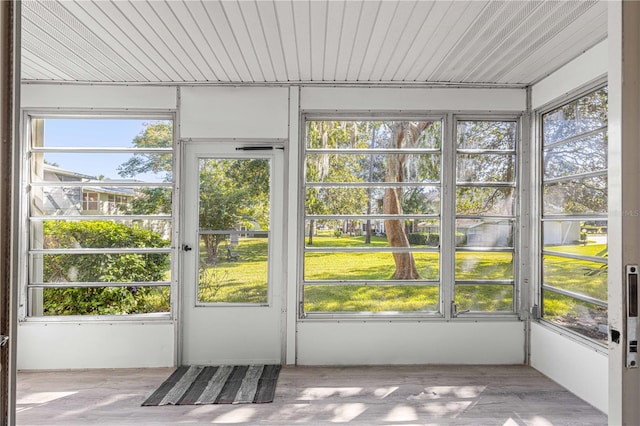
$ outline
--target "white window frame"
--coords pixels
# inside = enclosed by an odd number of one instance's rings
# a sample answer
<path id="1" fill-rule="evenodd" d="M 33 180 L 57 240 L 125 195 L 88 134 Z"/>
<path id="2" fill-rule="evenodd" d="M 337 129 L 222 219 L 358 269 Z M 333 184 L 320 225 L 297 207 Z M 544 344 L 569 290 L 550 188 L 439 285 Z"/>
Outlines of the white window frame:
<path id="1" fill-rule="evenodd" d="M 19 293 L 18 322 L 56 322 L 95 322 L 160 321 L 173 320 L 177 317 L 176 306 L 179 299 L 178 278 L 178 254 L 177 245 L 179 228 L 178 217 L 178 187 L 180 156 L 177 147 L 177 116 L 174 110 L 98 110 L 74 110 L 64 111 L 45 108 L 24 110 L 22 116 L 23 137 L 20 152 L 23 166 L 20 171 L 21 195 L 19 209 L 22 226 L 27 232 L 22 233 L 19 243 L 20 250 L 19 268 L 18 272 L 20 285 Z M 31 303 L 28 295 L 31 288 L 43 288 L 43 283 L 30 284 L 30 259 L 32 254 L 43 250 L 31 249 L 30 237 L 32 220 L 41 221 L 52 217 L 42 216 L 34 219 L 30 217 L 30 195 L 31 153 L 62 152 L 81 152 L 86 153 L 126 153 L 171 152 L 173 161 L 172 182 L 160 183 L 145 183 L 128 186 L 143 187 L 163 187 L 170 188 L 172 192 L 172 213 L 164 215 L 80 215 L 73 220 L 95 220 L 106 219 L 110 220 L 161 219 L 168 220 L 171 224 L 171 247 L 159 248 L 133 249 L 137 253 L 149 253 L 168 254 L 170 258 L 171 279 L 169 281 L 134 283 L 130 282 L 99 283 L 79 283 L 75 285 L 51 285 L 51 287 L 130 287 L 135 285 L 149 287 L 153 286 L 168 287 L 170 292 L 169 312 L 119 315 L 31 315 L 29 311 Z M 32 119 L 62 119 L 135 119 L 155 121 L 172 121 L 172 148 L 155 149 L 95 147 L 78 150 L 61 148 L 32 148 Z M 50 254 L 66 252 L 83 252 L 116 253 L 126 251 L 115 249 L 58 249 L 46 251 Z M 61 182 L 57 184 L 42 183 L 37 186 L 74 186 L 83 187 L 82 183 Z M 82 194 L 81 207 L 84 207 L 84 199 Z M 55 215 L 55 219 L 63 218 Z"/>
<path id="2" fill-rule="evenodd" d="M 353 111 L 325 112 L 303 111 L 300 116 L 300 126 L 299 130 L 301 145 L 299 156 L 300 167 L 299 172 L 298 238 L 301 247 L 298 253 L 297 321 L 362 319 L 388 321 L 392 320 L 443 321 L 502 321 L 522 320 L 526 315 L 521 312 L 523 304 L 523 292 L 521 287 L 523 280 L 520 269 L 521 255 L 520 227 L 522 211 L 522 184 L 521 157 L 525 122 L 523 111 L 515 111 L 496 114 L 488 111 L 460 112 L 435 111 L 400 113 L 396 111 L 368 113 Z M 441 157 L 441 210 L 439 218 L 441 231 L 439 252 L 440 256 L 440 276 L 439 283 L 440 311 L 427 313 L 413 312 L 402 313 L 388 312 L 369 314 L 361 312 L 337 313 L 305 313 L 303 309 L 305 280 L 304 281 L 305 227 L 306 218 L 305 209 L 305 184 L 306 134 L 308 121 L 365 121 L 370 120 L 409 121 L 426 119 L 440 120 L 442 124 Z M 495 311 L 455 312 L 455 213 L 456 191 L 456 127 L 458 121 L 511 121 L 517 124 L 517 137 L 515 151 L 515 177 L 514 192 L 517 199 L 514 207 L 513 224 L 513 311 Z"/>
<path id="3" fill-rule="evenodd" d="M 532 259 L 534 260 L 531 275 L 534 283 L 531 316 L 533 321 L 560 334 L 603 353 L 607 354 L 607 344 L 590 338 L 582 334 L 543 318 L 543 290 L 544 286 L 543 277 L 543 202 L 542 198 L 543 176 L 543 151 L 544 147 L 543 134 L 543 116 L 556 109 L 579 99 L 608 85 L 607 77 L 602 77 L 568 92 L 563 96 L 557 98 L 539 107 L 533 112 L 534 122 L 531 149 L 534 160 L 534 168 L 535 184 L 532 189 L 533 198 L 531 212 L 534 219 L 532 225 Z M 576 297 L 570 294 L 563 294 L 570 297 L 590 303 L 598 300 L 584 296 Z M 604 220 L 608 221 L 608 216 L 585 215 L 584 219 Z M 601 263 L 608 264 L 606 260 L 600 259 Z M 594 260 L 589 257 L 583 260 Z M 562 290 L 557 293 L 562 294 Z"/>

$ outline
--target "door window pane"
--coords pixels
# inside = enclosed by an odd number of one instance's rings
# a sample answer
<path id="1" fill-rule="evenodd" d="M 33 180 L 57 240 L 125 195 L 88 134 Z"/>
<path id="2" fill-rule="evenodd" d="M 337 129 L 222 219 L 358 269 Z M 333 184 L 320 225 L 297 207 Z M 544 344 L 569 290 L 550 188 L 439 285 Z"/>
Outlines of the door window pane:
<path id="1" fill-rule="evenodd" d="M 205 303 L 267 304 L 268 300 L 268 268 L 270 208 L 270 161 L 265 159 L 204 158 L 199 160 L 199 254 L 197 302 Z"/>

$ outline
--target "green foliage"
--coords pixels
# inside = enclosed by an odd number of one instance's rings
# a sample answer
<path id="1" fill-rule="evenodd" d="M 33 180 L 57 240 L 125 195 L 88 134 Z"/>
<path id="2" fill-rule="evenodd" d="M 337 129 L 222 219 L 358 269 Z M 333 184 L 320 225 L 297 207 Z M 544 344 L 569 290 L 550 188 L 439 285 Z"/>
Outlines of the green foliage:
<path id="1" fill-rule="evenodd" d="M 135 177 L 140 174 L 151 172 L 156 173 L 165 173 L 165 181 L 170 181 L 173 166 L 171 153 L 157 155 L 159 154 L 143 153 L 145 154 L 136 154 L 130 159 L 118 167 L 118 173 L 123 177 Z M 132 143 L 136 148 L 171 148 L 173 145 L 173 129 L 172 122 L 168 121 L 158 121 L 160 122 L 149 123 L 145 129 L 138 135 L 134 139 Z"/>
<path id="2" fill-rule="evenodd" d="M 251 229 L 269 229 L 270 201 L 270 164 L 268 160 L 258 159 L 247 160 L 241 159 L 202 159 L 199 166 L 200 174 L 199 209 L 199 225 L 201 229 L 216 230 L 231 230 L 241 226 Z M 210 262 L 216 262 L 218 258 L 218 247 L 227 237 L 223 234 L 204 234 L 204 238 Z"/>
<path id="3" fill-rule="evenodd" d="M 415 232 L 413 233 L 409 233 L 407 236 L 409 242 L 412 246 L 415 245 L 424 245 L 428 244 L 428 241 L 429 233 L 425 232 Z"/>
<path id="4" fill-rule="evenodd" d="M 417 232 L 408 234 L 408 240 L 411 245 L 426 245 L 436 247 L 440 245 L 440 234 L 436 232 Z M 464 233 L 458 232 L 456 234 L 456 246 L 462 246 L 466 245 L 467 237 Z"/>
<path id="5" fill-rule="evenodd" d="M 142 282 L 163 280 L 169 267 L 169 256 L 165 254 L 57 254 L 44 256 L 43 267 L 43 282 Z M 150 287 L 126 287 L 72 288 L 44 289 L 44 315 L 78 315 L 125 314 L 164 311 L 168 311 L 168 292 Z M 44 248 L 50 249 L 71 248 L 124 248 L 147 247 L 166 247 L 170 244 L 158 234 L 135 225 L 131 226 L 108 221 L 81 221 L 77 222 L 57 221 L 46 221 L 43 226 Z"/>
<path id="6" fill-rule="evenodd" d="M 118 174 L 125 178 L 135 178 L 139 175 L 150 173 L 163 175 L 162 180 L 169 183 L 172 179 L 173 157 L 171 153 L 161 154 L 144 153 L 134 155 L 127 161 L 118 167 Z M 172 193 L 170 189 L 164 188 L 144 188 L 140 190 L 143 196 L 134 198 L 131 203 L 128 213 L 133 214 L 170 214 L 172 210 Z M 150 122 L 131 143 L 137 148 L 171 148 L 173 144 L 173 127 L 171 121 Z"/>

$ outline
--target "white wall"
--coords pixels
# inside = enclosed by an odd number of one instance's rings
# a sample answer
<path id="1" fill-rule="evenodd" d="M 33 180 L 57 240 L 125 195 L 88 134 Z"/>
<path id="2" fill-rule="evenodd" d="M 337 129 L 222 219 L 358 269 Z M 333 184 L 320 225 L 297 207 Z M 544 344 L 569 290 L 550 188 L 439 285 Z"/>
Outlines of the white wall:
<path id="1" fill-rule="evenodd" d="M 341 322 L 303 322 L 298 325 L 298 364 L 306 365 L 443 364 L 523 364 L 525 355 L 524 322 L 399 322 L 355 322 L 343 321 Z"/>
<path id="2" fill-rule="evenodd" d="M 76 109 L 138 110 L 142 109 L 151 110 L 162 110 L 175 109 L 177 99 L 175 87 L 125 86 L 65 85 L 25 84 L 21 88 L 21 105 L 22 109 L 35 108 Z"/>
<path id="3" fill-rule="evenodd" d="M 301 110 L 320 111 L 350 110 L 355 111 L 384 110 L 389 111 L 423 111 L 427 110 L 444 111 L 486 111 L 505 112 L 524 111 L 526 107 L 526 91 L 521 89 L 483 89 L 461 88 L 432 88 L 420 89 L 398 88 L 330 88 L 302 87 L 300 97 L 300 106 Z"/>
<path id="4" fill-rule="evenodd" d="M 548 103 L 551 102 L 573 90 L 607 74 L 608 66 L 608 41 L 604 40 L 552 74 L 532 87 L 532 109 L 535 110 Z"/>
<path id="5" fill-rule="evenodd" d="M 129 322 L 97 323 L 20 323 L 18 327 L 17 369 L 52 369 L 165 367 L 174 365 L 174 324 L 170 322 L 157 322 L 135 323 Z"/>
<path id="6" fill-rule="evenodd" d="M 608 411 L 608 358 L 606 354 L 595 350 L 570 338 L 537 323 L 533 323 L 531 327 L 531 366 L 605 413 Z"/>
<path id="7" fill-rule="evenodd" d="M 288 88 L 276 87 L 182 87 L 180 91 L 180 138 L 187 138 L 287 139 L 288 135 L 289 111 Z"/>

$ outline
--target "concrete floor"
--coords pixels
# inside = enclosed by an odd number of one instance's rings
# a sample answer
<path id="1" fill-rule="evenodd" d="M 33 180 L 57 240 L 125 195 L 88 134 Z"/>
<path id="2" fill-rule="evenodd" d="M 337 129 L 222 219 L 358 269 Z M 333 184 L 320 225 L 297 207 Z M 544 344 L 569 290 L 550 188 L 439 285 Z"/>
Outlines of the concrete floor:
<path id="1" fill-rule="evenodd" d="M 335 424 L 364 425 L 607 425 L 607 416 L 533 369 L 525 366 L 372 366 L 368 367 L 284 367 L 280 374 L 274 402 L 267 404 L 142 407 L 141 403 L 169 376 L 173 369 L 137 369 L 18 372 L 17 400 L 18 426 L 36 425 L 189 425 L 234 424 L 271 425 L 331 425 Z"/>

